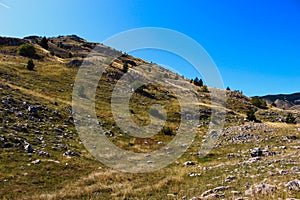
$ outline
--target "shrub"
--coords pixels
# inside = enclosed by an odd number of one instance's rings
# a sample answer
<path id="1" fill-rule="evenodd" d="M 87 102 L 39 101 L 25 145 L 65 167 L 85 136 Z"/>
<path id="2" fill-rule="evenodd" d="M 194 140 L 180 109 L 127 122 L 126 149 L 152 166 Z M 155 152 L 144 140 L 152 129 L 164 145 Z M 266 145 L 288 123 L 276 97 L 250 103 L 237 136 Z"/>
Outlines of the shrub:
<path id="1" fill-rule="evenodd" d="M 123 67 L 122 70 L 125 74 L 128 70 L 128 65 L 125 61 L 125 63 L 123 63 Z"/>
<path id="2" fill-rule="evenodd" d="M 286 123 L 291 124 L 296 124 L 296 118 L 290 113 L 289 113 L 286 119 Z"/>
<path id="3" fill-rule="evenodd" d="M 39 43 L 41 47 L 48 50 L 49 46 L 48 45 L 48 39 L 47 41 L 46 37 L 43 37 L 40 42 L 41 43 Z"/>
<path id="4" fill-rule="evenodd" d="M 256 111 L 250 110 L 246 113 L 247 115 L 247 120 L 257 122 L 255 121 L 259 121 L 256 119 L 255 112 Z"/>
<path id="5" fill-rule="evenodd" d="M 255 97 L 251 98 L 251 101 L 252 105 L 253 105 L 259 108 L 266 109 L 267 107 L 267 103 L 263 100 L 258 98 L 258 97 Z"/>
<path id="6" fill-rule="evenodd" d="M 35 65 L 32 59 L 30 59 L 29 61 L 28 59 L 27 65 L 28 66 L 26 66 L 28 70 L 34 70 Z"/>
<path id="7" fill-rule="evenodd" d="M 206 85 L 204 85 L 202 86 L 200 91 L 203 92 L 209 92 L 209 91 Z"/>
<path id="8" fill-rule="evenodd" d="M 56 53 L 52 50 L 50 50 L 50 53 L 53 57 L 55 54 Z"/>
<path id="9" fill-rule="evenodd" d="M 226 90 L 228 91 L 232 90 L 227 86 Z"/>
<path id="10" fill-rule="evenodd" d="M 163 127 L 162 132 L 164 135 L 170 135 L 168 136 L 174 135 L 174 134 L 171 128 L 169 127 Z"/>
<path id="11" fill-rule="evenodd" d="M 31 44 L 23 44 L 21 45 L 20 45 L 18 49 L 18 53 L 22 56 L 28 57 L 32 57 L 31 58 L 35 56 L 36 52 L 36 51 L 33 45 Z"/>

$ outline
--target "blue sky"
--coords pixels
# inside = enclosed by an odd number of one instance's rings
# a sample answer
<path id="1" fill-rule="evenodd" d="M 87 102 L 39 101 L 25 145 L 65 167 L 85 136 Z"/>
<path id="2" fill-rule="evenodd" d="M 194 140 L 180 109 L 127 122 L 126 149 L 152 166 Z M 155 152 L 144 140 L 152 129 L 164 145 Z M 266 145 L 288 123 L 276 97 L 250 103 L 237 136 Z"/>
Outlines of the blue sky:
<path id="1" fill-rule="evenodd" d="M 36 0 L 0 0 L 0 35 L 20 37 L 31 35 L 54 36 L 70 34 L 76 34 L 90 41 L 101 42 L 113 35 L 130 29 L 142 27 L 161 27 L 176 30 L 192 38 L 204 47 L 216 64 L 222 76 L 225 86 L 242 91 L 249 96 L 269 94 L 300 92 L 300 0 L 225 0 L 192 0 L 188 1 L 150 0 L 102 0 L 96 1 L 88 0 L 84 1 L 80 0 L 46 0 L 42 1 Z M 154 62 L 170 66 L 187 77 L 194 77 L 194 72 L 187 67 L 183 61 L 178 61 L 168 53 L 148 50 L 141 52 L 133 52 L 133 54 Z"/>

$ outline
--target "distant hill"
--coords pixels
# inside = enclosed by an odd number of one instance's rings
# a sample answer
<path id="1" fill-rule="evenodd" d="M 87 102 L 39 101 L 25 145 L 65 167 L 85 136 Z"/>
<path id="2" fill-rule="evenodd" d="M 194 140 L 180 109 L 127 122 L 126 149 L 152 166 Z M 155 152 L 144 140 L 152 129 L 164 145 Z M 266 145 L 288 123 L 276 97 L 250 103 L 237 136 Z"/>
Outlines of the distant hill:
<path id="1" fill-rule="evenodd" d="M 291 94 L 285 94 L 271 95 L 261 96 L 260 99 L 262 99 L 266 101 L 271 104 L 273 103 L 276 104 L 277 107 L 287 109 L 291 108 L 296 109 L 300 109 L 300 93 L 295 93 Z"/>

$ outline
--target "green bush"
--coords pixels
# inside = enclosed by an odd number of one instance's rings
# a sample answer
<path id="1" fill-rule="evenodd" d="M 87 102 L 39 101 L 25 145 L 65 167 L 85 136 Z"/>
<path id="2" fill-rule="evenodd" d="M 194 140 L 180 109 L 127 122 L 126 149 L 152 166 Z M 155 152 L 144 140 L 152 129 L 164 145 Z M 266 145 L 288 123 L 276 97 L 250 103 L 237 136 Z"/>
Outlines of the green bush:
<path id="1" fill-rule="evenodd" d="M 46 37 L 43 37 L 40 42 L 41 43 L 39 43 L 41 47 L 47 50 L 48 50 L 49 46 L 48 45 L 48 39 L 47 41 Z"/>
<path id="2" fill-rule="evenodd" d="M 201 92 L 205 92 L 205 93 L 209 92 L 208 87 L 205 85 L 203 85 L 200 90 Z"/>
<path id="3" fill-rule="evenodd" d="M 50 50 L 50 53 L 53 57 L 55 54 L 56 53 L 52 50 Z"/>
<path id="4" fill-rule="evenodd" d="M 291 124 L 296 124 L 296 118 L 290 113 L 289 113 L 286 119 L 286 123 Z"/>
<path id="5" fill-rule="evenodd" d="M 171 128 L 169 127 L 163 127 L 163 128 L 161 132 L 165 135 L 171 136 L 174 135 L 174 134 Z"/>
<path id="6" fill-rule="evenodd" d="M 36 51 L 33 45 L 31 44 L 24 44 L 20 45 L 18 49 L 18 53 L 22 56 L 29 57 L 31 58 L 35 56 L 36 52 Z"/>
<path id="7" fill-rule="evenodd" d="M 267 107 L 267 103 L 263 100 L 258 98 L 258 97 L 255 97 L 251 98 L 251 101 L 252 105 L 253 105 L 259 108 L 266 109 Z"/>
<path id="8" fill-rule="evenodd" d="M 247 120 L 257 122 L 255 121 L 259 121 L 256 119 L 255 112 L 256 111 L 250 110 L 246 113 L 247 115 Z"/>
<path id="9" fill-rule="evenodd" d="M 127 63 L 125 63 L 127 62 L 123 63 L 123 67 L 122 70 L 125 74 L 128 70 L 128 68 L 129 68 Z"/>
<path id="10" fill-rule="evenodd" d="M 26 66 L 28 70 L 34 70 L 35 65 L 32 59 L 30 59 L 29 61 L 28 59 L 27 65 L 28 66 Z"/>

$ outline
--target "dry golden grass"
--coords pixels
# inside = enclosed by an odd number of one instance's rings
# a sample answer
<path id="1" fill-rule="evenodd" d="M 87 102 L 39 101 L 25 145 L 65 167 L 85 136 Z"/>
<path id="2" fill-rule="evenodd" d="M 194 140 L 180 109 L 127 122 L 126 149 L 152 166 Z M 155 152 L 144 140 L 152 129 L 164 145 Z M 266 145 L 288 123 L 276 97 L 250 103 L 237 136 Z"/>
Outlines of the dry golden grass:
<path id="1" fill-rule="evenodd" d="M 7 149 L 1 149 L 0 156 L 1 160 L 0 189 L 1 198 L 6 199 L 140 199 L 181 199 L 185 197 L 189 199 L 195 196 L 200 196 L 204 191 L 223 185 L 229 185 L 233 188 L 223 192 L 227 200 L 245 196 L 246 185 L 252 185 L 263 181 L 278 186 L 278 191 L 270 195 L 260 195 L 253 197 L 248 196 L 248 199 L 273 199 L 293 197 L 300 198 L 300 194 L 286 189 L 284 183 L 300 177 L 296 174 L 291 172 L 291 166 L 299 166 L 299 150 L 291 147 L 299 145 L 299 140 L 283 141 L 283 136 L 295 135 L 299 137 L 298 125 L 290 125 L 283 123 L 277 123 L 265 122 L 267 127 L 251 131 L 252 134 L 261 138 L 257 141 L 234 144 L 225 139 L 244 133 L 238 129 L 221 137 L 216 146 L 205 158 L 199 158 L 197 154 L 200 149 L 203 137 L 206 133 L 208 126 L 205 120 L 202 121 L 204 126 L 199 128 L 196 138 L 185 154 L 167 167 L 151 173 L 138 174 L 122 173 L 106 167 L 92 157 L 82 144 L 78 135 L 73 134 L 71 138 L 58 138 L 82 155 L 78 158 L 65 158 L 61 152 L 51 149 L 50 145 L 46 147 L 53 158 L 59 160 L 59 164 L 43 159 L 40 165 L 26 166 L 32 160 L 38 158 L 36 154 L 24 156 L 23 150 Z M 48 55 L 50 53 L 36 45 L 39 54 L 44 56 L 43 60 L 34 60 L 36 67 L 36 71 L 28 71 L 25 67 L 27 59 L 20 56 L 0 55 L 0 70 L 1 80 L 0 85 L 9 85 L 10 89 L 1 93 L 7 95 L 12 92 L 14 98 L 21 100 L 25 98 L 31 103 L 39 103 L 53 109 L 58 109 L 62 115 L 62 120 L 57 123 L 63 127 L 65 119 L 70 115 L 64 110 L 71 107 L 72 84 L 76 75 L 77 69 L 66 68 L 64 63 L 70 60 Z M 138 139 L 123 135 L 121 130 L 114 129 L 116 136 L 109 139 L 121 148 L 137 152 L 148 152 L 158 148 L 157 142 L 162 140 L 165 144 L 174 137 L 161 134 L 149 139 L 146 146 L 143 139 Z M 110 107 L 110 99 L 113 86 L 109 83 L 105 84 L 100 81 L 102 90 L 97 91 L 98 98 L 96 104 L 97 115 L 99 120 L 108 131 L 115 125 Z M 132 117 L 137 121 L 148 122 L 149 118 L 148 110 L 152 104 L 158 102 L 137 93 L 131 106 L 137 115 Z M 232 117 L 234 121 L 225 127 L 248 124 L 254 127 L 253 123 L 244 122 L 246 106 L 242 101 L 235 99 L 230 99 L 226 112 L 233 112 Z M 250 157 L 249 149 L 256 147 L 264 148 L 268 146 L 279 154 L 272 156 L 264 156 L 258 163 L 246 164 Z M 210 104 L 209 94 L 197 93 L 202 96 L 199 106 L 203 109 L 223 109 L 220 105 Z M 178 111 L 176 99 L 168 100 L 162 99 L 160 103 L 167 105 L 170 113 L 174 113 Z M 48 124 L 41 129 L 49 134 L 46 142 L 53 140 L 56 136 Z M 27 135 L 22 133 L 15 133 L 19 137 L 23 137 L 34 142 L 36 137 L 34 132 Z M 158 94 L 162 90 L 166 89 L 162 87 L 154 88 L 148 87 L 146 92 Z M 173 121 L 168 122 L 168 126 L 174 129 L 180 121 L 172 114 Z M 229 175 L 236 175 L 236 180 L 226 183 L 225 178 Z M 111 72 L 118 72 L 121 67 L 120 63 L 115 63 L 115 68 L 110 68 Z M 278 174 L 278 169 L 284 169 L 290 172 L 286 175 Z M 183 162 L 192 160 L 196 165 L 184 166 Z M 144 101 L 148 107 L 138 107 L 139 101 Z M 20 170 L 20 165 L 25 166 L 28 175 L 24 176 L 24 171 Z M 240 195 L 232 195 L 231 190 L 241 191 Z M 232 152 L 236 155 L 233 159 L 226 156 Z M 178 82 L 182 84 L 188 80 L 179 78 Z M 59 107 L 53 106 L 52 101 L 58 101 Z M 275 112 L 284 112 L 277 108 L 270 108 Z M 8 128 L 5 134 L 13 133 L 12 129 Z M 201 174 L 192 178 L 189 173 Z M 162 72 L 172 73 L 160 68 L 156 68 Z M 75 127 L 70 125 L 69 129 L 75 132 Z M 16 51 L 12 47 L 6 47 L 10 51 Z M 289 159 L 295 160 L 295 163 L 288 163 Z M 286 149 L 276 148 L 285 145 Z M 264 131 L 272 129 L 272 133 Z M 75 44 L 72 40 L 69 44 Z M 177 89 L 183 89 L 182 85 Z M 8 117 L 14 118 L 14 114 Z M 20 124 L 26 121 L 19 121 Z M 197 91 L 196 87 L 192 86 Z"/>

